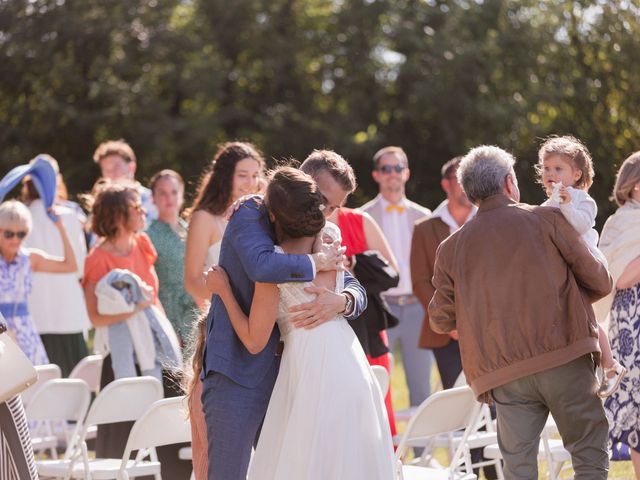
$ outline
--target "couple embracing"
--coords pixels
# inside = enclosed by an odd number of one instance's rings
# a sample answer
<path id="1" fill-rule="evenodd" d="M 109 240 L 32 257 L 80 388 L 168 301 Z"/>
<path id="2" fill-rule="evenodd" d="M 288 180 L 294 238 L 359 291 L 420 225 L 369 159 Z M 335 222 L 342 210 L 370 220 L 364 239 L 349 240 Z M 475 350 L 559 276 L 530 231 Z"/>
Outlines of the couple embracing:
<path id="1" fill-rule="evenodd" d="M 361 347 L 345 318 L 356 318 L 367 305 L 363 287 L 349 274 L 341 271 L 342 253 L 339 228 L 324 221 L 356 187 L 353 170 L 341 156 L 332 151 L 314 151 L 298 169 L 283 166 L 275 171 L 264 198 L 254 197 L 244 202 L 231 218 L 222 242 L 219 264 L 207 274 L 207 285 L 214 294 L 207 323 L 208 335 L 202 368 L 203 388 L 202 400 L 208 432 L 209 479 L 245 480 L 251 459 L 249 479 L 373 479 L 388 480 L 394 478 L 393 448 L 382 397 Z M 252 446 L 257 449 L 251 461 Z"/>

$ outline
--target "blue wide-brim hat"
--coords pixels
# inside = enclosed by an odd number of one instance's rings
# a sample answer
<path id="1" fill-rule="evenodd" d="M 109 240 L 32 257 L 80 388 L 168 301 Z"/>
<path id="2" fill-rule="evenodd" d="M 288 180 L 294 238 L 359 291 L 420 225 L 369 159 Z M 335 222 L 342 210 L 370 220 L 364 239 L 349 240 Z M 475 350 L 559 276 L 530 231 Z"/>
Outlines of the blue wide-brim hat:
<path id="1" fill-rule="evenodd" d="M 58 218 L 49 210 L 55 202 L 57 187 L 57 174 L 53 166 L 43 155 L 40 155 L 28 164 L 18 166 L 9 171 L 0 181 L 0 202 L 25 176 L 30 175 L 31 179 L 43 202 L 50 218 L 55 221 Z"/>

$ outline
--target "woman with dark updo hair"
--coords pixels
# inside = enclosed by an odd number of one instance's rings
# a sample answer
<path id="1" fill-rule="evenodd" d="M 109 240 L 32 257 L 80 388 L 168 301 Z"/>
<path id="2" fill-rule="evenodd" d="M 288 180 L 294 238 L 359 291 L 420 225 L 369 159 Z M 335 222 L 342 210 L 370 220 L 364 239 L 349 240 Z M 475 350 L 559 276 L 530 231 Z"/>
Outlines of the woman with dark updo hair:
<path id="1" fill-rule="evenodd" d="M 315 295 L 309 292 L 309 287 L 318 286 L 338 292 L 343 288 L 344 272 L 318 272 L 313 282 L 276 284 L 256 283 L 249 318 L 243 311 L 234 296 L 225 269 L 215 265 L 207 274 L 206 284 L 210 291 L 218 295 L 224 303 L 236 334 L 250 353 L 257 354 L 264 349 L 273 331 L 276 320 L 284 347 L 277 379 L 271 397 L 256 449 L 249 470 L 248 479 L 266 480 L 279 478 L 388 480 L 394 477 L 394 453 L 383 399 L 363 350 L 352 329 L 341 315 L 315 328 L 295 328 L 291 322 L 290 307 L 313 300 Z M 311 254 L 319 237 L 330 242 L 341 240 L 338 226 L 324 222 L 324 198 L 311 177 L 292 167 L 281 167 L 275 171 L 267 189 L 264 201 L 275 229 L 278 245 L 276 251 L 283 254 Z"/>
<path id="2" fill-rule="evenodd" d="M 221 242 L 227 223 L 224 213 L 231 204 L 242 196 L 257 193 L 259 189 L 264 167 L 264 159 L 258 150 L 249 142 L 230 142 L 220 145 L 212 162 L 211 170 L 203 175 L 190 215 L 186 244 L 184 281 L 186 290 L 200 305 L 211 297 L 205 285 L 203 272 L 218 261 Z"/>

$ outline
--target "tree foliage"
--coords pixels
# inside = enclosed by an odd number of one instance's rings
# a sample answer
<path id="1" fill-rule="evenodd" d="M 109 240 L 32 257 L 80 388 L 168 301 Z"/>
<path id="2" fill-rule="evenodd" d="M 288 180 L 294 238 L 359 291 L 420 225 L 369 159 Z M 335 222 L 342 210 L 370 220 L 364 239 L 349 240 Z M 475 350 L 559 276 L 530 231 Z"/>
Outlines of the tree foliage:
<path id="1" fill-rule="evenodd" d="M 0 160 L 3 171 L 44 151 L 57 157 L 72 191 L 88 190 L 99 172 L 90 159 L 95 146 L 106 138 L 126 138 L 139 157 L 139 175 L 143 180 L 162 167 L 172 167 L 193 181 L 209 162 L 219 142 L 237 138 L 254 141 L 269 158 L 304 157 L 314 148 L 332 148 L 349 158 L 356 169 L 361 186 L 352 202 L 357 205 L 376 192 L 369 174 L 373 152 L 387 144 L 401 145 L 409 153 L 412 175 L 408 195 L 431 208 L 441 200 L 438 169 L 447 159 L 481 143 L 497 144 L 516 154 L 524 201 L 541 202 L 543 193 L 534 181 L 533 168 L 540 139 L 552 133 L 577 135 L 591 148 L 598 174 L 591 192 L 600 204 L 601 219 L 612 211 L 608 200 L 618 165 L 637 148 L 640 120 L 637 108 L 640 92 L 639 10 L 634 2 L 570 0 L 233 0 L 0 0 Z"/>

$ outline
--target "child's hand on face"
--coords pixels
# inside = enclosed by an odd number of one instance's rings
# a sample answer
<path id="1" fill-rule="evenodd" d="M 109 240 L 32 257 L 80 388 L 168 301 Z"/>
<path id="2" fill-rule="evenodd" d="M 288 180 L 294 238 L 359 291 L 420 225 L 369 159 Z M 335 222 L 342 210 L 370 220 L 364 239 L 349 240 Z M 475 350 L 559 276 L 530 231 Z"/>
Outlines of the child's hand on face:
<path id="1" fill-rule="evenodd" d="M 572 198 L 566 186 L 562 185 L 559 190 L 559 196 L 561 205 L 562 204 L 566 204 L 571 202 Z"/>
<path id="2" fill-rule="evenodd" d="M 210 292 L 215 294 L 219 294 L 229 287 L 229 283 L 228 276 L 226 272 L 223 268 L 218 265 L 214 265 L 214 266 L 210 268 L 206 275 L 206 285 Z"/>

